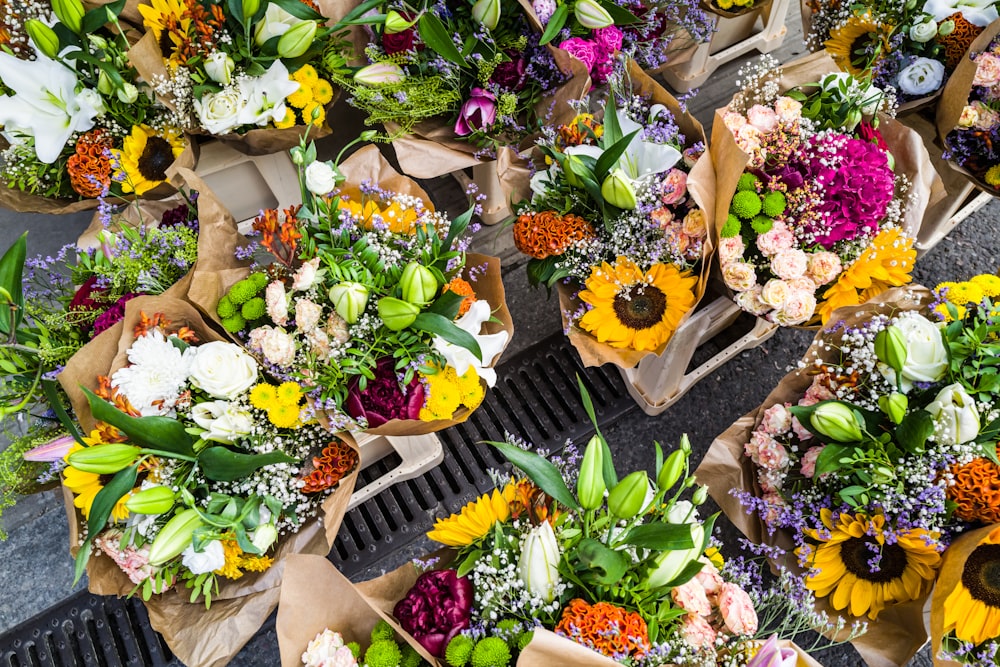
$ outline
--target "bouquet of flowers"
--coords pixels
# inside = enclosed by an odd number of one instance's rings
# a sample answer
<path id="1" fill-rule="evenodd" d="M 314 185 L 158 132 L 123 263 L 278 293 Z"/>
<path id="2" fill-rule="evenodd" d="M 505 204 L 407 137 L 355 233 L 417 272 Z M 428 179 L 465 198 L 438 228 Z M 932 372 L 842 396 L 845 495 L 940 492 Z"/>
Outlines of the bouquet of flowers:
<path id="1" fill-rule="evenodd" d="M 602 121 L 591 113 L 586 99 L 576 106 L 579 113 L 571 122 L 547 130 L 538 144 L 539 158 L 552 166 L 538 170 L 531 180 L 532 199 L 520 206 L 513 230 L 516 247 L 529 256 L 528 273 L 531 284 L 559 285 L 567 333 L 588 364 L 610 361 L 630 368 L 649 352 L 661 353 L 678 326 L 704 293 L 704 276 L 712 246 L 708 236 L 714 191 L 711 160 L 706 151 L 702 128 L 673 98 L 632 63 L 613 80 L 606 103 L 594 97 L 589 106 L 605 106 Z"/>
<path id="2" fill-rule="evenodd" d="M 1000 150 L 994 147 L 994 141 L 1000 131 L 1000 102 L 995 89 L 1000 80 L 1000 20 L 989 25 L 973 43 L 969 50 L 969 57 L 962 60 L 945 90 L 945 94 L 938 109 L 937 128 L 944 145 L 944 157 L 950 165 L 965 174 L 985 191 L 995 194 L 1000 190 Z"/>
<path id="3" fill-rule="evenodd" d="M 911 246 L 929 196 L 928 181 L 935 177 L 922 141 L 915 133 L 875 114 L 886 104 L 881 91 L 869 83 L 841 73 L 815 76 L 829 59 L 815 56 L 801 63 L 800 88 L 791 88 L 770 62 L 742 72 L 750 81 L 728 106 L 717 112 L 712 144 L 719 147 L 717 223 L 719 260 L 725 284 L 735 292 L 735 300 L 742 309 L 782 325 L 808 325 L 827 322 L 832 312 L 842 306 L 859 304 L 891 287 L 908 283 L 916 255 Z"/>
<path id="4" fill-rule="evenodd" d="M 97 207 L 98 198 L 131 196 L 158 198 L 175 191 L 166 183 L 168 169 L 173 163 L 193 167 L 195 158 L 174 114 L 154 101 L 149 89 L 125 58 L 130 45 L 117 18 L 125 0 L 86 11 L 79 0 L 53 2 L 54 20 L 37 4 L 5 3 L 0 13 L 10 51 L 0 52 L 0 124 L 3 141 L 0 174 L 5 186 L 0 193 L 0 203 L 13 210 L 64 213 Z"/>
<path id="5" fill-rule="evenodd" d="M 332 163 L 316 161 L 314 146 L 296 148 L 304 203 L 281 212 L 265 211 L 253 224 L 273 263 L 257 268 L 229 288 L 215 304 L 215 313 L 227 331 L 238 336 L 276 379 L 300 383 L 316 406 L 336 428 L 362 428 L 385 435 L 428 433 L 464 420 L 483 400 L 485 387 L 496 383 L 494 365 L 513 332 L 496 259 L 466 253 L 468 228 L 474 208 L 452 221 L 431 208 L 426 195 L 413 182 L 393 172 L 373 145 L 360 150 L 339 168 Z"/>
<path id="6" fill-rule="evenodd" d="M 870 75 L 874 84 L 885 90 L 894 89 L 902 107 L 910 107 L 938 96 L 949 77 L 961 61 L 972 42 L 986 25 L 998 18 L 997 9 L 989 2 L 967 3 L 943 0 L 843 3 L 838 0 L 809 0 L 803 3 L 803 14 L 809 14 L 806 43 L 815 50 L 826 49 L 842 70 L 855 76 Z"/>
<path id="7" fill-rule="evenodd" d="M 940 564 L 940 555 L 965 522 L 994 522 L 1000 511 L 997 499 L 979 490 L 997 478 L 998 380 L 993 367 L 998 353 L 996 326 L 991 319 L 1000 287 L 997 276 L 978 276 L 969 282 L 940 284 L 933 300 L 928 293 L 899 289 L 887 292 L 881 301 L 837 312 L 826 330 L 818 335 L 799 369 L 785 378 L 756 412 L 741 419 L 715 443 L 698 474 L 713 475 L 712 491 L 732 519 L 756 542 L 791 541 L 800 565 L 807 570 L 806 584 L 833 609 L 854 616 L 869 615 L 888 634 L 917 620 Z M 899 663 L 924 640 L 910 628 L 912 642 L 893 658 Z M 762 525 L 749 525 L 743 510 L 760 515 Z M 872 640 L 866 650 L 879 650 Z"/>
<path id="8" fill-rule="evenodd" d="M 218 3 L 207 0 L 154 0 L 139 6 L 146 34 L 128 55 L 150 83 L 158 96 L 175 111 L 179 123 L 188 131 L 230 140 L 235 147 L 255 155 L 286 150 L 297 144 L 305 128 L 312 128 L 314 137 L 329 133 L 326 114 L 336 95 L 330 80 L 319 76 L 324 67 L 322 59 L 331 31 L 324 24 L 328 21 L 312 3 L 295 0 L 250 0 L 240 3 Z"/>
<path id="9" fill-rule="evenodd" d="M 152 622 L 183 661 L 190 662 L 193 650 L 203 657 L 217 651 L 231 658 L 276 605 L 280 570 L 272 566 L 291 552 L 328 553 L 353 489 L 359 454 L 349 436 L 331 434 L 308 408 L 301 385 L 271 380 L 244 349 L 215 335 L 189 304 L 169 297 L 138 297 L 127 304 L 124 321 L 94 341 L 87 356 L 75 355 L 58 378 L 73 401 L 83 433 L 66 451 L 63 483 L 78 520 L 70 525 L 78 579 L 87 568 L 92 592 L 142 595 L 149 603 Z M 219 636 L 191 645 L 187 606 L 202 597 L 210 613 L 193 625 L 212 628 Z M 231 617 L 234 605 L 246 605 L 239 621 Z M 211 615 L 220 599 L 224 608 Z"/>

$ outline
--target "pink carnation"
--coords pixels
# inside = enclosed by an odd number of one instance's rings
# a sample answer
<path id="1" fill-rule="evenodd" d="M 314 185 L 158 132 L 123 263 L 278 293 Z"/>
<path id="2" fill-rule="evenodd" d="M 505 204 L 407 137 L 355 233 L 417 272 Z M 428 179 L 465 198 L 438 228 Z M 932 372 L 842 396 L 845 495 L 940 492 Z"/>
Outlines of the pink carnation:
<path id="1" fill-rule="evenodd" d="M 812 478 L 815 473 L 816 460 L 823 450 L 825 446 L 813 446 L 806 451 L 801 460 L 801 464 L 800 466 L 802 475 L 807 478 Z"/>
<path id="2" fill-rule="evenodd" d="M 287 323 L 288 317 L 288 307 L 284 283 L 280 281 L 274 281 L 267 285 L 265 293 L 265 299 L 267 314 L 274 323 L 283 326 Z"/>
<path id="3" fill-rule="evenodd" d="M 621 49 L 623 42 L 623 33 L 617 26 L 612 25 L 602 28 L 592 30 L 592 36 L 599 49 L 606 55 L 612 55 Z"/>
<path id="4" fill-rule="evenodd" d="M 303 291 L 307 290 L 312 286 L 316 279 L 318 271 L 320 259 L 318 256 L 303 263 L 296 272 L 293 277 L 292 290 L 297 291 Z"/>
<path id="5" fill-rule="evenodd" d="M 774 321 L 783 326 L 791 326 L 803 324 L 811 318 L 815 312 L 817 301 L 813 293 L 803 290 L 790 290 L 787 298 L 781 308 L 774 313 Z"/>
<path id="6" fill-rule="evenodd" d="M 727 629 L 735 635 L 752 635 L 757 631 L 758 623 L 758 618 L 749 595 L 741 587 L 727 582 L 722 584 L 722 589 L 719 595 L 719 609 Z"/>
<path id="7" fill-rule="evenodd" d="M 661 200 L 664 204 L 669 205 L 674 204 L 681 200 L 686 193 L 686 186 L 687 174 L 683 171 L 676 168 L 671 168 L 663 178 L 660 186 Z"/>
<path id="8" fill-rule="evenodd" d="M 738 291 L 743 291 L 752 288 L 756 283 L 756 273 L 753 266 L 744 262 L 733 262 L 723 267 L 723 277 L 726 284 L 729 288 Z"/>
<path id="9" fill-rule="evenodd" d="M 684 618 L 681 625 L 681 633 L 682 637 L 686 643 L 695 648 L 707 648 L 712 646 L 716 640 L 717 633 L 705 618 L 697 614 L 692 613 L 688 613 Z"/>
<path id="10" fill-rule="evenodd" d="M 598 43 L 578 37 L 573 37 L 559 44 L 559 48 L 565 51 L 582 62 L 589 71 L 593 69 L 599 58 Z"/>
<path id="11" fill-rule="evenodd" d="M 808 258 L 805 252 L 796 248 L 791 248 L 778 251 L 771 259 L 771 269 L 775 275 L 782 279 L 787 280 L 803 276 L 807 268 L 808 262 Z"/>
<path id="12" fill-rule="evenodd" d="M 696 579 L 692 579 L 687 582 L 672 589 L 671 594 L 672 599 L 676 605 L 691 613 L 706 617 L 711 615 L 712 608 L 702 584 Z"/>
<path id="13" fill-rule="evenodd" d="M 835 399 L 836 395 L 830 389 L 826 381 L 828 379 L 823 375 L 818 375 L 813 378 L 812 383 L 805 393 L 803 400 L 811 401 L 808 403 L 803 403 L 801 399 L 798 405 L 812 405 L 821 401 Z"/>
<path id="14" fill-rule="evenodd" d="M 784 468 L 788 464 L 789 458 L 787 452 L 782 444 L 773 438 L 767 436 L 767 439 L 761 439 L 758 448 L 758 455 L 757 457 L 759 465 L 770 470 L 779 470 Z"/>
<path id="15" fill-rule="evenodd" d="M 764 432 L 773 436 L 787 433 L 791 426 L 791 414 L 787 409 L 785 405 L 778 403 L 766 409 L 763 415 L 760 427 Z"/>
<path id="16" fill-rule="evenodd" d="M 813 437 L 812 433 L 801 424 L 797 417 L 793 417 L 792 422 L 792 429 L 796 436 L 801 441 L 807 441 Z M 802 405 L 801 401 L 799 405 Z"/>
<path id="17" fill-rule="evenodd" d="M 702 558 L 703 567 L 701 571 L 695 576 L 695 580 L 699 582 L 705 592 L 710 598 L 716 596 L 721 590 L 723 580 L 717 568 L 706 558 Z"/>
<path id="18" fill-rule="evenodd" d="M 839 276 L 842 271 L 842 262 L 837 254 L 827 251 L 821 251 L 809 255 L 807 272 L 809 277 L 812 278 L 817 285 L 824 285 L 830 282 Z"/>
<path id="19" fill-rule="evenodd" d="M 997 56 L 990 52 L 984 52 L 975 58 L 976 66 L 976 70 L 972 85 L 977 86 L 992 87 L 1000 82 L 1000 57 Z"/>
<path id="20" fill-rule="evenodd" d="M 770 230 L 758 236 L 756 242 L 758 249 L 765 255 L 770 257 L 777 254 L 783 250 L 794 248 L 795 241 L 794 234 L 784 223 L 775 221 Z"/>
<path id="21" fill-rule="evenodd" d="M 732 261 L 742 258 L 745 248 L 741 235 L 737 235 L 732 237 L 721 238 L 719 241 L 718 251 L 720 264 L 724 266 Z"/>

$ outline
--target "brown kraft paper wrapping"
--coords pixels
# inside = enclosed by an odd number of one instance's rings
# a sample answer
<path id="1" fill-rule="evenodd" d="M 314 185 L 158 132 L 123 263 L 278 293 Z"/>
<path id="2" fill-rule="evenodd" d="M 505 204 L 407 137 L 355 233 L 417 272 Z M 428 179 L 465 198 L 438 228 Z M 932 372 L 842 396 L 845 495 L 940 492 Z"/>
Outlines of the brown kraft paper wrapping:
<path id="1" fill-rule="evenodd" d="M 784 529 L 770 534 L 758 514 L 747 514 L 745 508 L 729 491 L 736 489 L 761 494 L 757 483 L 755 466 L 744 454 L 744 446 L 766 409 L 778 403 L 797 403 L 812 381 L 808 367 L 788 373 L 757 409 L 740 418 L 714 441 L 695 474 L 708 485 L 710 494 L 732 523 L 754 543 L 780 547 L 788 553 L 781 564 L 793 572 L 802 572 L 792 551 L 794 544 L 791 535 Z M 888 606 L 875 621 L 868 620 L 868 632 L 851 642 L 870 667 L 888 667 L 906 664 L 927 640 L 922 618 L 924 599 Z M 831 318 L 831 322 L 843 322 L 850 326 L 869 320 L 872 315 L 918 309 L 931 302 L 930 292 L 919 286 L 892 289 L 865 304 L 837 309 Z M 804 357 L 808 362 L 816 358 L 827 361 L 834 361 L 835 350 L 824 350 L 824 333 L 820 331 Z M 829 614 L 831 618 L 841 617 L 850 621 L 853 617 L 845 613 L 835 611 L 826 599 L 818 599 L 817 608 Z"/>

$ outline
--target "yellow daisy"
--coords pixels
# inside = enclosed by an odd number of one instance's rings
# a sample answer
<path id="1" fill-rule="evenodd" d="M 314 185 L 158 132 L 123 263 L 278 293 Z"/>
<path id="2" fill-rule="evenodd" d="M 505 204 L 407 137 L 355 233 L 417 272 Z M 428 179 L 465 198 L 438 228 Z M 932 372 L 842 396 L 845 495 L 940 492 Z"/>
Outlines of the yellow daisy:
<path id="1" fill-rule="evenodd" d="M 295 126 L 297 122 L 297 119 L 295 113 L 292 108 L 286 107 L 285 115 L 281 120 L 274 122 L 275 127 L 279 129 L 283 129 Z"/>
<path id="2" fill-rule="evenodd" d="M 329 104 L 333 98 L 333 88 L 329 81 L 322 79 L 318 79 L 312 86 L 312 91 L 313 97 L 317 103 L 324 105 Z"/>
<path id="3" fill-rule="evenodd" d="M 254 386 L 251 390 L 249 397 L 252 406 L 261 410 L 267 410 L 278 402 L 278 397 L 277 388 L 273 385 L 266 383 L 262 383 Z"/>
<path id="4" fill-rule="evenodd" d="M 613 267 L 606 262 L 593 270 L 578 298 L 593 307 L 579 320 L 579 327 L 591 333 L 600 342 L 619 348 L 628 348 L 641 351 L 653 351 L 668 341 L 678 326 L 682 317 L 695 306 L 694 289 L 698 281 L 697 277 L 670 264 L 655 264 L 646 272 L 625 256 L 620 256 Z"/>
<path id="5" fill-rule="evenodd" d="M 289 105 L 298 109 L 302 109 L 315 99 L 312 89 L 308 86 L 300 83 L 298 89 L 294 92 L 286 97 L 286 101 Z"/>
<path id="6" fill-rule="evenodd" d="M 468 503 L 459 513 L 444 519 L 440 519 L 436 522 L 433 530 L 427 533 L 428 538 L 448 546 L 461 547 L 470 545 L 488 534 L 496 523 L 506 521 L 510 515 L 510 502 L 515 498 L 515 485 L 509 484 L 502 490 L 496 489 L 490 494 L 483 495 L 475 501 Z"/>
<path id="7" fill-rule="evenodd" d="M 916 251 L 912 248 L 913 238 L 904 236 L 900 228 L 889 228 L 881 231 L 874 237 L 871 243 L 851 265 L 844 270 L 833 284 L 822 296 L 822 300 L 817 307 L 817 313 L 824 325 L 837 308 L 859 304 L 891 287 L 897 287 L 909 283 L 912 279 L 910 275 L 916 258 Z"/>
<path id="8" fill-rule="evenodd" d="M 235 539 L 221 539 L 224 552 L 224 562 L 223 566 L 213 571 L 215 574 L 234 580 L 242 577 L 244 573 L 240 569 L 240 562 L 244 552 Z"/>
<path id="9" fill-rule="evenodd" d="M 312 65 L 305 64 L 290 75 L 290 78 L 295 81 L 310 87 L 320 79 L 316 70 Z"/>
<path id="10" fill-rule="evenodd" d="M 283 383 L 277 387 L 276 394 L 277 401 L 283 404 L 297 406 L 301 400 L 303 395 L 299 383 L 289 381 Z"/>
<path id="11" fill-rule="evenodd" d="M 324 106 L 314 100 L 302 109 L 302 116 L 305 124 L 311 123 L 317 126 L 322 126 L 326 120 L 326 111 Z"/>
<path id="12" fill-rule="evenodd" d="M 116 177 L 122 178 L 121 185 L 123 192 L 141 196 L 167 180 L 166 170 L 182 152 L 186 143 L 182 133 L 177 130 L 168 130 L 162 137 L 151 127 L 144 125 L 133 126 L 131 133 L 125 137 L 121 150 L 111 150 L 116 164 Z"/>
<path id="13" fill-rule="evenodd" d="M 958 639 L 977 645 L 1000 636 L 1000 528 L 996 528 L 985 537 L 967 557 L 960 579 L 944 603 L 944 634 L 953 631 Z"/>
<path id="14" fill-rule="evenodd" d="M 291 428 L 295 426 L 299 418 L 300 411 L 298 405 L 290 405 L 282 403 L 277 403 L 267 410 L 268 420 L 275 426 L 279 428 Z"/>
<path id="15" fill-rule="evenodd" d="M 979 286 L 986 297 L 993 298 L 1000 296 L 1000 276 L 989 274 L 979 274 L 969 281 Z"/>

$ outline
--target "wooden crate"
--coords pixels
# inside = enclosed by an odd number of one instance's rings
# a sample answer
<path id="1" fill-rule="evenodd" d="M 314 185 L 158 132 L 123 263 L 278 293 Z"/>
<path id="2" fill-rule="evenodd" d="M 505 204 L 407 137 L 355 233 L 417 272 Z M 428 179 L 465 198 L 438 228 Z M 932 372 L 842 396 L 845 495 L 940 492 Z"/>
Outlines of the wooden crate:
<path id="1" fill-rule="evenodd" d="M 417 477 L 440 464 L 444 457 L 443 445 L 435 433 L 418 436 L 380 436 L 363 433 L 353 433 L 359 447 L 361 456 L 361 470 L 365 469 L 395 452 L 402 459 L 398 465 L 374 480 L 355 490 L 351 498 L 348 509 L 353 509 L 392 485 Z"/>
<path id="2" fill-rule="evenodd" d="M 687 62 L 668 67 L 662 73 L 664 78 L 671 87 L 680 92 L 687 92 L 704 84 L 717 68 L 754 50 L 764 53 L 769 53 L 781 45 L 787 32 L 785 20 L 790 0 L 773 0 L 771 4 L 756 11 L 732 18 L 716 16 L 716 31 L 708 43 L 699 45 Z"/>
<path id="3" fill-rule="evenodd" d="M 634 369 L 619 369 L 631 396 L 648 415 L 656 416 L 675 403 L 699 381 L 736 356 L 739 352 L 756 347 L 771 337 L 777 330 L 777 325 L 757 317 L 746 333 L 691 371 L 687 371 L 697 349 L 734 325 L 743 311 L 727 296 L 719 296 L 702 307 L 679 328 L 662 354 L 646 356 Z"/>

